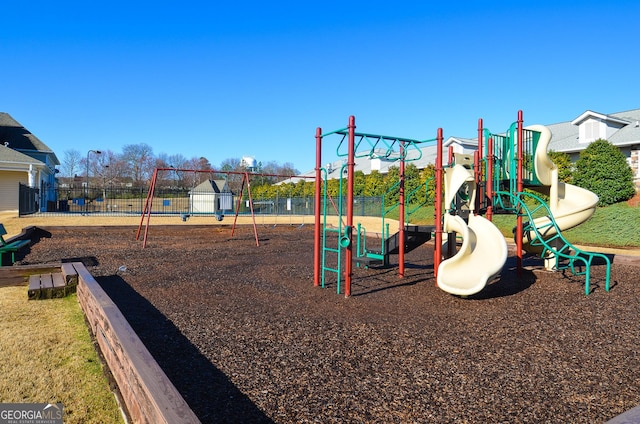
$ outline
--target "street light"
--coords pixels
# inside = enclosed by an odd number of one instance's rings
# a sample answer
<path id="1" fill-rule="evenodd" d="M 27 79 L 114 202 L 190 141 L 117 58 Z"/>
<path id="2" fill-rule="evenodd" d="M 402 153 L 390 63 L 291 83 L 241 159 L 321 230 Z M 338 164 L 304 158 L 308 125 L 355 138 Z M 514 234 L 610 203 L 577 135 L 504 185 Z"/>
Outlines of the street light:
<path id="1" fill-rule="evenodd" d="M 89 214 L 88 213 L 88 201 L 89 175 L 89 157 L 90 153 L 94 153 L 99 156 L 102 152 L 98 150 L 90 150 L 87 152 L 86 169 L 86 176 L 85 197 L 85 213 Z"/>

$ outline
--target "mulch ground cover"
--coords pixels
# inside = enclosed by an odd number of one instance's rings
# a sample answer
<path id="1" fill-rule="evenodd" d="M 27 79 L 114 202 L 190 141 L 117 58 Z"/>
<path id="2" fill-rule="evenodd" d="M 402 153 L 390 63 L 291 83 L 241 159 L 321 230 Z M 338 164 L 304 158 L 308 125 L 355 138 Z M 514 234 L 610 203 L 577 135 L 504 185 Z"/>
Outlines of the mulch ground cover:
<path id="1" fill-rule="evenodd" d="M 137 227 L 47 228 L 49 234 L 31 247 L 20 263 L 26 264 L 81 260 L 115 301 L 147 347 L 203 423 L 343 423 L 350 422 L 383 423 L 601 423 L 640 403 L 638 348 L 640 342 L 638 266 L 613 262 L 611 291 L 604 291 L 604 265 L 596 265 L 592 271 L 592 294 L 584 295 L 584 278 L 544 270 L 539 260 L 526 258 L 524 271 L 518 276 L 511 256 L 500 277 L 477 295 L 467 298 L 452 296 L 434 286 L 432 241 L 406 255 L 405 278 L 398 278 L 397 267 L 371 269 L 355 268 L 351 298 L 336 294 L 335 274 L 328 273 L 326 289 L 313 286 L 313 228 L 309 226 L 258 226 L 259 248 L 251 227 L 240 227 L 233 238 L 229 226 L 171 226 L 150 228 L 146 249 L 135 238 Z"/>

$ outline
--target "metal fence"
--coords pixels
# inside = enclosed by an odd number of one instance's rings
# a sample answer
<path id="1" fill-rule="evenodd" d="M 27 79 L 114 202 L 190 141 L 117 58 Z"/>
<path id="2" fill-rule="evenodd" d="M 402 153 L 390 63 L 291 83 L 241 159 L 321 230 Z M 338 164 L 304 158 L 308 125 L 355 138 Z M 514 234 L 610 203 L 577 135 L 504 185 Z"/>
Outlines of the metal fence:
<path id="1" fill-rule="evenodd" d="M 73 189 L 61 187 L 56 189 L 57 202 L 48 202 L 46 209 L 47 214 L 100 214 L 116 216 L 142 215 L 147 201 L 148 188 L 104 188 L 84 187 Z M 222 214 L 229 215 L 234 214 L 238 208 L 238 214 L 251 214 L 251 204 L 246 196 L 238 201 L 238 196 L 227 193 L 216 193 L 191 189 L 179 189 L 157 188 L 151 201 L 151 215 L 195 215 L 210 216 Z M 253 212 L 257 215 L 314 215 L 315 200 L 313 197 L 277 197 L 271 198 L 253 198 Z M 354 201 L 354 214 L 364 216 L 382 216 L 382 197 L 373 197 L 355 196 Z M 337 215 L 338 212 L 334 206 L 339 204 L 339 199 L 335 198 L 327 202 L 327 215 Z M 343 199 L 342 215 L 346 214 L 346 199 Z M 224 196 L 231 197 L 225 200 Z M 37 209 L 29 213 L 37 212 Z"/>
<path id="2" fill-rule="evenodd" d="M 23 215 L 32 214 L 38 212 L 39 208 L 39 189 L 28 186 L 20 183 L 19 186 L 19 215 Z"/>

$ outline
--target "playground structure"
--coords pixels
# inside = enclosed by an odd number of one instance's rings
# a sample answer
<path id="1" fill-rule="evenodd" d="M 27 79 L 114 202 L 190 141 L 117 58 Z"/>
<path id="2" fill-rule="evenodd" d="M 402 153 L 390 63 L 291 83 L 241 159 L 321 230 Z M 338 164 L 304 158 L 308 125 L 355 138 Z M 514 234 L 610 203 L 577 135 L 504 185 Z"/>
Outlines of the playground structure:
<path id="1" fill-rule="evenodd" d="M 233 211 L 234 213 L 234 219 L 231 231 L 231 238 L 235 233 L 241 204 L 244 199 L 249 207 L 252 220 L 253 230 L 256 246 L 260 246 L 254 210 L 254 203 L 251 191 L 251 178 L 256 176 L 261 177 L 302 178 L 314 178 L 307 176 L 270 174 L 234 171 L 221 171 L 210 169 L 206 170 L 188 169 L 172 168 L 156 168 L 153 174 L 143 209 L 139 226 L 136 235 L 136 240 L 139 240 L 144 226 L 143 243 L 142 248 L 146 247 L 150 221 L 151 216 L 154 214 L 153 209 L 153 205 L 157 183 L 159 176 L 162 172 L 179 173 L 177 172 L 187 173 L 215 175 L 240 175 L 242 179 L 236 206 Z M 214 203 L 218 203 L 218 207 L 214 208 L 217 221 L 222 221 L 224 218 L 224 211 L 227 206 L 231 206 L 232 200 L 230 199 L 217 198 Z M 182 221 L 186 221 L 193 214 L 192 207 L 193 203 L 190 199 L 189 206 L 190 210 L 181 214 Z M 225 208 L 220 208 L 219 204 L 226 204 Z M 243 157 L 243 161 L 248 160 Z"/>
<path id="2" fill-rule="evenodd" d="M 316 172 L 314 258 L 314 286 L 325 286 L 325 275 L 333 272 L 336 276 L 337 292 L 349 297 L 354 263 L 367 266 L 378 263 L 389 264 L 389 254 L 398 254 L 398 275 L 404 277 L 404 253 L 434 238 L 434 273 L 438 287 L 454 295 L 467 296 L 480 292 L 504 267 L 508 255 L 505 238 L 491 220 L 495 213 L 516 215 L 514 231 L 517 272 L 521 275 L 523 253 L 536 254 L 543 258 L 547 269 L 560 271 L 569 270 L 575 275 L 585 275 L 585 295 L 590 293 L 590 269 L 598 260 L 606 265 L 605 291 L 609 290 L 611 262 L 605 254 L 582 251 L 564 238 L 562 231 L 572 228 L 589 219 L 595 210 L 598 199 L 593 192 L 559 181 L 557 167 L 546 153 L 552 135 L 546 127 L 539 125 L 523 128 L 523 113 L 519 110 L 517 119 L 504 134 L 494 134 L 484 128 L 482 118 L 478 123 L 478 149 L 472 154 L 454 154 L 450 146 L 447 164 L 443 159 L 443 135 L 440 127 L 434 140 L 420 140 L 355 132 L 355 117 L 350 116 L 348 127 L 322 134 L 321 128 L 316 128 Z M 353 205 L 354 158 L 375 155 L 398 159 L 399 165 L 398 231 L 391 236 L 384 225 L 384 217 L 390 209 L 383 208 L 382 246 L 378 251 L 366 248 L 366 231 L 359 223 L 354 233 Z M 421 144 L 435 142 L 437 149 L 435 172 L 434 226 L 416 226 L 406 222 L 405 162 L 421 157 Z M 327 136 L 340 136 L 336 155 L 347 157 L 340 172 L 338 205 L 329 197 L 326 190 L 327 170 L 322 167 L 322 141 Z M 338 216 L 338 227 L 327 226 L 327 215 L 330 203 Z M 337 245 L 328 246 L 329 233 L 337 233 Z M 333 255 L 335 267 L 327 265 L 328 255 Z"/>

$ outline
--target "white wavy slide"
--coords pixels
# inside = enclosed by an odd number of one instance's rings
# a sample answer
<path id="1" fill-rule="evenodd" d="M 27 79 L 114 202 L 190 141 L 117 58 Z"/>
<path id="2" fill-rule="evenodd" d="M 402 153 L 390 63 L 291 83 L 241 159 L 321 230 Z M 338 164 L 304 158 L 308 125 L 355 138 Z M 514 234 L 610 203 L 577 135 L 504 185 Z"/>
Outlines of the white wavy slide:
<path id="1" fill-rule="evenodd" d="M 558 181 L 558 168 L 549 157 L 547 151 L 551 136 L 550 130 L 542 125 L 527 126 L 526 129 L 541 132 L 534 158 L 535 171 L 538 178 L 543 185 L 543 188 L 536 190 L 549 196 L 549 208 L 558 228 L 562 231 L 572 228 L 584 222 L 592 216 L 599 200 L 597 195 L 590 191 L 574 185 Z M 554 227 L 547 225 L 550 220 L 546 217 L 534 219 L 534 225 L 538 228 L 544 227 L 543 236 L 552 236 L 555 232 Z M 528 242 L 536 237 L 532 234 L 525 235 L 524 249 L 530 252 L 538 250 L 536 246 L 532 248 Z"/>
<path id="2" fill-rule="evenodd" d="M 441 262 L 438 268 L 437 283 L 442 290 L 455 295 L 466 296 L 477 293 L 483 289 L 490 280 L 502 270 L 507 258 L 507 245 L 504 237 L 493 223 L 482 216 L 476 215 L 471 211 L 468 220 L 468 225 L 461 216 L 445 214 L 444 223 L 444 232 L 456 232 L 463 240 L 462 245 L 454 256 Z M 471 206 L 475 195 L 475 182 L 471 172 L 461 165 L 457 165 L 447 171 L 445 182 L 445 205 L 450 205 L 459 189 L 466 183 L 469 188 Z"/>

